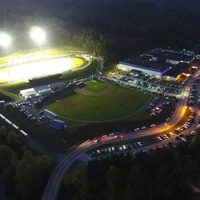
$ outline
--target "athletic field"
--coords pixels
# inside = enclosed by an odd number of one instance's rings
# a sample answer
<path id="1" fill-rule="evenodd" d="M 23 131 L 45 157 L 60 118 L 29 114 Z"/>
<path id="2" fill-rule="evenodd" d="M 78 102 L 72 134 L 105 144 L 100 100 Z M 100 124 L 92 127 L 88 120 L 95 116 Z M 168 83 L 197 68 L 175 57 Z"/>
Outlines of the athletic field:
<path id="1" fill-rule="evenodd" d="M 69 119 L 81 120 L 90 121 L 97 121 L 114 120 L 131 115 L 135 114 L 141 111 L 141 108 L 145 106 L 150 97 L 150 94 L 145 94 L 139 91 L 120 87 L 101 82 L 96 82 L 92 81 L 87 83 L 86 87 L 79 89 L 75 90 L 75 94 L 65 98 L 60 99 L 60 101 L 57 101 L 47 106 L 50 110 L 59 115 Z"/>
<path id="2" fill-rule="evenodd" d="M 22 81 L 26 81 L 29 79 L 31 79 L 45 76 L 57 74 L 65 72 L 74 68 L 79 67 L 84 63 L 84 60 L 83 60 L 79 58 L 70 58 L 65 57 L 67 58 L 60 58 L 47 60 L 34 62 L 22 64 L 20 64 L 13 66 L 5 67 L 2 69 L 0 69 L 0 82 L 9 82 Z"/>

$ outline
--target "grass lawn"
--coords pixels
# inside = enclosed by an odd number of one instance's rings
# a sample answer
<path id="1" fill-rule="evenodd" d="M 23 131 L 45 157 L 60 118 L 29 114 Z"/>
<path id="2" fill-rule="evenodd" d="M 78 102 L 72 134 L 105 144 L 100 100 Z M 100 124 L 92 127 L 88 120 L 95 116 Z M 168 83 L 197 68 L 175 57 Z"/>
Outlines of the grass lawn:
<path id="1" fill-rule="evenodd" d="M 12 83 L 4 85 L 2 85 L 0 86 L 0 90 L 6 95 L 10 97 L 14 100 L 20 99 L 19 94 L 19 92 L 20 90 L 29 88 L 30 86 L 23 82 L 19 82 L 15 83 Z"/>
<path id="2" fill-rule="evenodd" d="M 85 91 L 87 94 L 87 87 L 92 88 L 92 82 L 85 88 L 83 94 L 81 90 L 77 89 L 73 95 L 61 99 L 60 102 L 55 102 L 47 106 L 47 108 L 59 115 L 68 118 L 82 120 L 100 121 L 117 119 L 133 114 L 138 111 L 144 106 L 145 106 L 147 102 L 151 96 L 150 94 L 144 94 L 143 92 L 135 90 L 114 86 L 111 86 L 112 90 L 109 89 L 109 92 L 96 95 L 96 93 L 89 93 L 89 95 L 84 93 Z M 99 88 L 103 86 L 101 82 L 94 82 L 93 85 L 99 85 Z M 106 88 L 100 92 L 102 92 L 108 88 Z"/>

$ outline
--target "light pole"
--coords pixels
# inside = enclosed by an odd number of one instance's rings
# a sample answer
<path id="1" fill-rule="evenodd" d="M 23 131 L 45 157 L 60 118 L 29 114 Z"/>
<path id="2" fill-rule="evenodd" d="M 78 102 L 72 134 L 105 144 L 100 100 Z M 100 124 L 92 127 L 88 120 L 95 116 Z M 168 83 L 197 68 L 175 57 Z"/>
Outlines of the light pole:
<path id="1" fill-rule="evenodd" d="M 46 35 L 45 32 L 39 27 L 35 26 L 31 28 L 29 34 L 30 32 L 30 36 L 35 42 L 39 44 L 39 47 L 41 51 L 41 47 L 42 43 L 44 43 L 46 39 Z"/>
<path id="2" fill-rule="evenodd" d="M 8 51 L 8 46 L 10 45 L 11 41 L 11 40 L 10 36 L 3 32 L 0 32 L 0 45 L 4 47 L 6 50 L 7 56 L 9 52 Z"/>

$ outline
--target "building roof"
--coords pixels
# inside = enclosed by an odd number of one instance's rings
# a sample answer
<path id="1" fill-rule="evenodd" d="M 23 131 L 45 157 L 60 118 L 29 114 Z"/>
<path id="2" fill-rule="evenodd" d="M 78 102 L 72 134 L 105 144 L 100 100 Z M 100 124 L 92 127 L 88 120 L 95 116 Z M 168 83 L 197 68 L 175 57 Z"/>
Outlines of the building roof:
<path id="1" fill-rule="evenodd" d="M 42 93 L 50 92 L 51 90 L 51 88 L 47 85 L 42 85 L 44 86 L 39 86 L 34 88 L 37 92 L 37 93 L 41 94 Z"/>
<path id="2" fill-rule="evenodd" d="M 159 49 L 154 49 L 150 51 L 147 52 L 147 55 L 152 55 L 150 56 L 162 58 L 170 60 L 179 61 L 181 62 L 182 61 L 188 62 L 192 60 L 194 56 L 194 53 L 193 52 L 182 50 L 184 51 L 177 51 L 169 49 L 163 49 L 157 48 Z"/>
<path id="3" fill-rule="evenodd" d="M 31 96 L 32 95 L 36 95 L 37 93 L 37 91 L 33 88 L 28 88 L 30 89 L 20 90 L 20 94 L 24 97 Z"/>
<path id="4" fill-rule="evenodd" d="M 188 71 L 189 73 L 189 69 L 190 65 L 186 63 L 180 63 L 174 66 L 168 71 L 163 75 L 166 76 L 176 77 L 183 72 L 187 73 Z"/>
<path id="5" fill-rule="evenodd" d="M 54 128 L 59 130 L 63 128 L 65 123 L 64 121 L 58 120 L 54 120 L 52 121 L 50 126 Z"/>
<path id="6" fill-rule="evenodd" d="M 20 94 L 24 97 L 29 96 L 40 95 L 46 93 L 50 93 L 51 91 L 50 87 L 47 85 L 42 85 L 44 86 L 40 86 L 33 88 L 26 89 L 24 90 L 20 90 Z"/>
<path id="7" fill-rule="evenodd" d="M 142 57 L 134 58 L 129 58 L 123 61 L 119 62 L 120 64 L 124 64 L 128 65 L 127 64 L 134 67 L 135 66 L 137 66 L 139 68 L 149 70 L 160 72 L 161 72 L 170 67 L 172 65 L 168 63 L 154 61 L 148 56 L 140 56 Z"/>

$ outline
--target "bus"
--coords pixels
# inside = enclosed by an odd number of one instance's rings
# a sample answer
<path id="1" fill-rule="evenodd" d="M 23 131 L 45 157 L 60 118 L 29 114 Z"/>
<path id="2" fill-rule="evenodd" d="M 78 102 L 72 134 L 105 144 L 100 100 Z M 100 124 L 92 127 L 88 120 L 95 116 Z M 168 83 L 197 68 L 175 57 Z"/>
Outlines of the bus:
<path id="1" fill-rule="evenodd" d="M 7 121 L 8 124 L 12 124 L 12 122 L 6 118 L 4 119 L 6 123 Z"/>
<path id="2" fill-rule="evenodd" d="M 2 119 L 6 119 L 5 118 L 1 113 L 0 116 Z"/>
<path id="3" fill-rule="evenodd" d="M 25 131 L 21 130 L 20 129 L 20 133 L 26 137 L 28 137 L 28 135 Z"/>
<path id="4" fill-rule="evenodd" d="M 18 130 L 20 128 L 14 124 L 12 124 L 13 127 Z"/>

